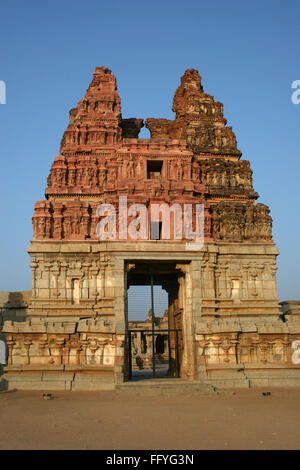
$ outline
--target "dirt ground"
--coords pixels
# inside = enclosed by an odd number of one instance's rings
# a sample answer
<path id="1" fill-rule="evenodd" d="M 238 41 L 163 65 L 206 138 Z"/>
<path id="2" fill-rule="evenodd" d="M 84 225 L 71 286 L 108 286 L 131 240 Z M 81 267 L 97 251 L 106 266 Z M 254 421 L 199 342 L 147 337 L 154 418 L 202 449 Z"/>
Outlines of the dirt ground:
<path id="1" fill-rule="evenodd" d="M 147 449 L 151 450 L 180 449 L 300 449 L 300 390 L 273 389 L 270 396 L 262 396 L 263 390 L 245 390 L 221 393 L 217 395 L 173 395 L 163 396 L 135 395 L 118 394 L 114 392 L 52 392 L 53 400 L 44 400 L 41 392 L 9 391 L 0 392 L 0 449 L 113 449 L 118 450 Z"/>

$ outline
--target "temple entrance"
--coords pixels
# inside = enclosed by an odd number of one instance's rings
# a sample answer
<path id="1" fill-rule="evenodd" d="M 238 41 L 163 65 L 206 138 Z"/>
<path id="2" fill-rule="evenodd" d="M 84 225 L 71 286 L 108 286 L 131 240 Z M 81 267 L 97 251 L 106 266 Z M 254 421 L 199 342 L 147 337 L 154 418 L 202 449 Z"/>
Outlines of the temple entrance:
<path id="1" fill-rule="evenodd" d="M 153 378 L 181 377 L 180 371 L 184 347 L 183 340 L 183 321 L 184 305 L 183 298 L 184 274 L 176 267 L 176 263 L 147 261 L 141 262 L 127 263 L 127 342 L 126 346 L 127 356 L 127 380 L 135 380 Z"/>

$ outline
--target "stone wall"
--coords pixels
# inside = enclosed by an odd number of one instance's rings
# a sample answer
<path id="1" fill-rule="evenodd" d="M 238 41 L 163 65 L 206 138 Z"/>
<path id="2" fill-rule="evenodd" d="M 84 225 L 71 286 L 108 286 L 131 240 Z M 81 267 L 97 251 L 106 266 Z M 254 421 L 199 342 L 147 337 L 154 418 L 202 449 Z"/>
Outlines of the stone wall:
<path id="1" fill-rule="evenodd" d="M 284 301 L 280 302 L 280 310 L 281 310 L 284 317 L 287 320 L 292 317 L 288 317 L 290 316 L 296 315 L 300 315 L 300 301 Z"/>
<path id="2" fill-rule="evenodd" d="M 2 328 L 4 321 L 13 321 L 17 322 L 24 321 L 27 313 L 27 309 L 31 296 L 31 291 L 10 292 L 4 291 L 0 291 L 0 341 L 6 342 L 6 335 L 2 332 Z M 2 357 L 4 353 L 3 348 L 5 351 L 5 356 L 7 355 L 6 344 L 4 348 L 2 343 L 0 343 L 0 377 L 3 372 L 3 364 L 1 364 L 3 357 Z"/>
<path id="3" fill-rule="evenodd" d="M 80 390 L 114 388 L 129 377 L 127 290 L 133 270 L 139 275 L 139 264 L 147 265 L 143 275 L 156 275 L 156 281 L 165 284 L 165 274 L 169 275 L 172 282 L 167 287 L 172 306 L 169 310 L 169 324 L 181 331 L 183 348 L 179 350 L 180 374 L 183 379 L 197 380 L 221 386 L 300 385 L 300 340 L 299 303 L 287 302 L 279 309 L 276 285 L 276 258 L 279 253 L 272 239 L 272 220 L 269 207 L 255 202 L 259 195 L 254 191 L 250 162 L 242 161 L 234 133 L 224 117 L 222 104 L 204 92 L 198 72 L 192 69 L 186 71 L 174 96 L 173 105 L 175 121 L 148 118 L 145 123 L 151 134 L 151 139 L 138 139 L 138 132 L 144 122 L 140 119 L 122 120 L 120 99 L 115 78 L 107 67 L 97 67 L 85 96 L 70 113 L 70 122 L 61 142 L 60 154 L 55 157 L 47 182 L 45 199 L 36 202 L 33 218 L 33 239 L 28 250 L 31 258 L 32 280 L 32 295 L 26 320 L 28 293 L 3 294 L 1 321 L 6 320 L 2 328 L 8 349 L 5 379 L 9 388 L 32 389 L 65 389 Z M 166 237 L 162 214 L 156 215 L 155 222 L 161 224 L 161 238 L 151 237 L 150 215 L 162 203 L 170 209 L 175 203 L 179 216 L 169 223 L 170 234 Z M 129 216 L 130 205 L 140 203 L 147 211 L 132 238 L 129 232 L 132 222 Z M 98 209 L 102 203 L 113 206 L 112 228 L 116 236 L 104 236 L 103 215 Z M 203 204 L 203 245 L 194 244 L 198 217 L 195 205 Z M 189 208 L 187 219 L 182 227 L 182 211 Z M 172 264 L 172 269 L 165 273 L 166 264 Z"/>

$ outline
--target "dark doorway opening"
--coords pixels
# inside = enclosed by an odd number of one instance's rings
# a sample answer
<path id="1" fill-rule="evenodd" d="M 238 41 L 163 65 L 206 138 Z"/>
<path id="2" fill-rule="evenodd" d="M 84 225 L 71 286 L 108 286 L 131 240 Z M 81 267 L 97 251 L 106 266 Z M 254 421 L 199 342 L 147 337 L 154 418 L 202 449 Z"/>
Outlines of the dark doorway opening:
<path id="1" fill-rule="evenodd" d="M 162 222 L 151 222 L 150 229 L 150 239 L 153 240 L 161 240 L 162 238 Z"/>
<path id="2" fill-rule="evenodd" d="M 182 272 L 176 268 L 176 263 L 146 261 L 148 262 L 129 262 L 127 270 L 127 289 L 130 289 L 128 299 L 127 348 L 127 379 L 132 380 L 144 379 L 154 377 L 158 378 L 167 377 L 180 377 L 180 365 L 182 357 L 183 347 L 182 322 L 183 308 L 180 302 L 180 285 L 179 278 L 183 276 Z M 138 285 L 140 293 L 144 290 L 144 296 L 134 296 L 134 289 Z M 144 311 L 144 315 L 139 314 L 137 319 L 131 317 L 134 310 L 140 312 Z M 163 305 L 162 288 L 165 292 L 165 305 Z M 138 308 L 131 305 L 136 302 L 138 298 Z"/>
<path id="3" fill-rule="evenodd" d="M 147 161 L 147 179 L 160 179 L 162 178 L 162 174 L 163 162 L 154 160 L 155 161 Z"/>

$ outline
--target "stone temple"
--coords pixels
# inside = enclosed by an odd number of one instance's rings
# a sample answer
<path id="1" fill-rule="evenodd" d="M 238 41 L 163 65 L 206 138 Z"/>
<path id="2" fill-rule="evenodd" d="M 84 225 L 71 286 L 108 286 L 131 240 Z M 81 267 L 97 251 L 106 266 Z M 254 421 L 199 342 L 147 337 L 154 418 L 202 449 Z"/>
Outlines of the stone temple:
<path id="1" fill-rule="evenodd" d="M 249 161 L 241 159 L 234 133 L 224 117 L 222 104 L 204 92 L 198 71 L 187 69 L 173 99 L 174 120 L 147 118 L 144 123 L 150 132 L 150 139 L 138 139 L 139 131 L 144 125 L 143 119 L 122 119 L 121 104 L 114 75 L 106 67 L 97 67 L 84 97 L 70 113 L 70 122 L 62 138 L 59 155 L 55 157 L 48 179 L 44 199 L 36 202 L 33 218 L 33 238 L 28 250 L 31 259 L 32 287 L 23 318 L 4 321 L 2 329 L 7 349 L 7 360 L 4 369 L 8 388 L 86 390 L 115 389 L 131 378 L 138 348 L 147 343 L 148 353 L 161 331 L 164 337 L 159 347 L 167 346 L 168 376 L 218 387 L 286 386 L 300 384 L 299 357 L 300 332 L 299 305 L 285 304 L 283 312 L 278 302 L 276 287 L 276 259 L 278 251 L 272 239 L 272 220 L 267 206 L 256 202 L 258 195 L 253 188 Z M 122 201 L 129 205 L 139 204 L 149 210 L 157 204 L 192 208 L 191 229 L 195 230 L 196 216 L 194 209 L 197 203 L 202 206 L 204 242 L 199 248 L 184 235 L 178 236 L 174 213 L 170 211 L 170 238 L 164 237 L 164 222 L 161 210 L 155 223 L 146 218 L 147 230 L 130 239 L 120 217 Z M 168 309 L 163 319 L 142 324 L 129 323 L 127 293 L 131 285 L 160 285 L 168 294 Z M 104 215 L 97 210 L 100 204 L 110 204 L 115 210 L 113 238 L 100 239 L 97 229 Z M 139 220 L 129 213 L 125 227 Z"/>

